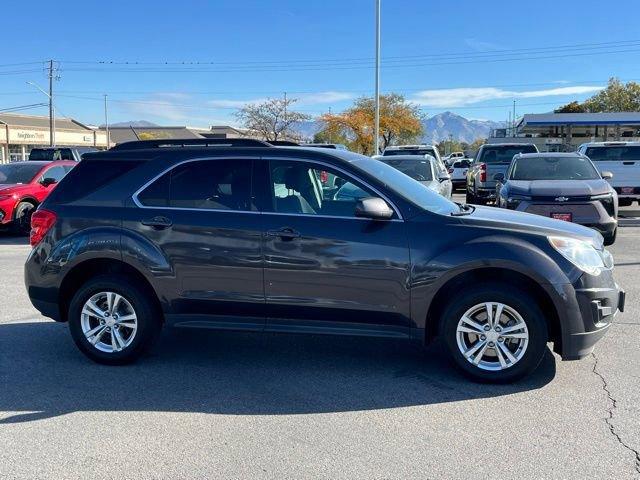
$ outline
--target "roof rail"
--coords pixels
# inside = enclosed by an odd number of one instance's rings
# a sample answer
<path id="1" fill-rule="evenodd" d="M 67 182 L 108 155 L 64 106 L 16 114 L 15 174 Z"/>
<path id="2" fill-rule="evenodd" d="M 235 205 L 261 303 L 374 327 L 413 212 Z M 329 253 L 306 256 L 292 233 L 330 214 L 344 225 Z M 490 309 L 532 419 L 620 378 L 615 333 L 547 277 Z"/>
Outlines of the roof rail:
<path id="1" fill-rule="evenodd" d="M 111 150 L 135 150 L 159 148 L 186 147 L 271 147 L 272 144 L 259 140 L 244 138 L 226 138 L 224 139 L 169 139 L 147 140 L 123 142 L 111 148 Z"/>
<path id="2" fill-rule="evenodd" d="M 286 140 L 276 140 L 267 142 L 274 146 L 300 146 L 300 143 L 295 142 Z"/>

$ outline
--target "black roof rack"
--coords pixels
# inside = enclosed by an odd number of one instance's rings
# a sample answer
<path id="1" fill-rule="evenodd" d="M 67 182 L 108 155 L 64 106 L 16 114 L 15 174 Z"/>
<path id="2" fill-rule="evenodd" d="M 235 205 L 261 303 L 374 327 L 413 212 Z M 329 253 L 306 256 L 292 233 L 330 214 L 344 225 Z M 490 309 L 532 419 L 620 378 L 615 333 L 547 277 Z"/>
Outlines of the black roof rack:
<path id="1" fill-rule="evenodd" d="M 270 143 L 259 140 L 245 138 L 221 139 L 208 139 L 172 139 L 150 140 L 123 142 L 111 148 L 111 150 L 137 150 L 159 148 L 186 147 L 273 147 Z"/>
<path id="2" fill-rule="evenodd" d="M 285 140 L 276 140 L 267 142 L 274 146 L 300 146 L 300 144 L 296 142 Z"/>

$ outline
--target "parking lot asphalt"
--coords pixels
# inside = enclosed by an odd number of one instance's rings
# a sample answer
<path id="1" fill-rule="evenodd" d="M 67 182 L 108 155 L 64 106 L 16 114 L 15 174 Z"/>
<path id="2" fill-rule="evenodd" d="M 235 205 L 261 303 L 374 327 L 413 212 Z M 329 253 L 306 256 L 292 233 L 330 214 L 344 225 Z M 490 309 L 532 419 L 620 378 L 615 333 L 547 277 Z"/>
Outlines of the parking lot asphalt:
<path id="1" fill-rule="evenodd" d="M 44 319 L 31 306 L 23 287 L 22 266 L 29 249 L 26 239 L 0 236 L 1 305 L 0 310 L 0 478 L 412 478 L 640 478 L 640 227 L 624 227 L 612 249 L 616 262 L 616 277 L 628 294 L 626 312 L 619 314 L 606 337 L 596 347 L 594 355 L 577 362 L 561 362 L 550 350 L 535 375 L 514 385 L 495 386 L 470 383 L 448 363 L 438 342 L 424 352 L 398 340 L 165 330 L 159 345 L 141 362 L 127 367 L 106 367 L 91 363 L 74 347 L 66 326 Z"/>

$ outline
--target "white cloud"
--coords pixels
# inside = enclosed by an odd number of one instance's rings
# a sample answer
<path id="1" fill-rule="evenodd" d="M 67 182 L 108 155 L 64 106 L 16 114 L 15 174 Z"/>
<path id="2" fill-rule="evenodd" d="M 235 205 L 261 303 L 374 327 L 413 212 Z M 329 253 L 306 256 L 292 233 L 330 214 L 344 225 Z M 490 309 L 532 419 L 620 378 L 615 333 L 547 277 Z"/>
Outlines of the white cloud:
<path id="1" fill-rule="evenodd" d="M 325 91 L 321 92 L 298 94 L 290 94 L 289 98 L 297 99 L 296 106 L 303 105 L 313 105 L 334 103 L 347 100 L 354 98 L 353 94 L 345 92 L 333 91 Z M 212 107 L 223 108 L 240 108 L 248 104 L 254 104 L 261 103 L 269 99 L 266 96 L 261 98 L 243 99 L 245 100 L 230 99 L 210 100 L 207 104 Z"/>
<path id="2" fill-rule="evenodd" d="M 431 90 L 424 90 L 416 93 L 410 100 L 419 105 L 442 108 L 451 107 L 465 106 L 491 100 L 500 99 L 527 98 L 533 98 L 553 96 L 579 95 L 597 92 L 605 87 L 599 86 L 569 86 L 548 89 L 527 91 L 512 91 L 489 87 L 483 88 L 462 88 Z"/>

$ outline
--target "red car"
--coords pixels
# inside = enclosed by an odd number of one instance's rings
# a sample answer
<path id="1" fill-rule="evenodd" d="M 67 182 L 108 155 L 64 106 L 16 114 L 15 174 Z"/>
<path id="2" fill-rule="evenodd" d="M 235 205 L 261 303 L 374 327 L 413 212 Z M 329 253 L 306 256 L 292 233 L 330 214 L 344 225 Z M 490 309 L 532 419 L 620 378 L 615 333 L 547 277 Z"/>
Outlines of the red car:
<path id="1" fill-rule="evenodd" d="M 8 227 L 16 233 L 28 233 L 30 229 L 30 221 L 31 215 L 57 184 L 77 163 L 73 161 L 26 161 L 6 164 L 0 164 L 0 227 Z"/>

